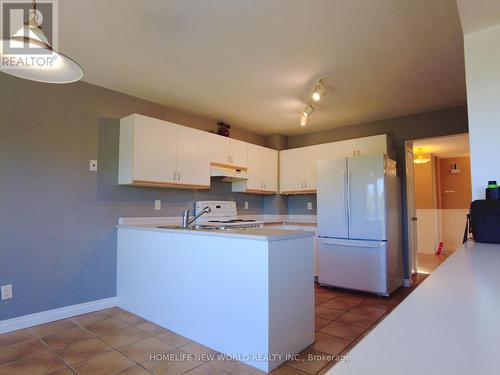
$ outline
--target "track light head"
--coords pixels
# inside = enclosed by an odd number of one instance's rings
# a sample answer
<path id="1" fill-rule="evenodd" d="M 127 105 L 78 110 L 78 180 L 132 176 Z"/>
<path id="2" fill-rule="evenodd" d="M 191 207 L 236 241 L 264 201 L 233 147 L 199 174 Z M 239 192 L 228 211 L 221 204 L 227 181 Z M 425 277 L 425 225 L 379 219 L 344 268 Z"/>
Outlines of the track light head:
<path id="1" fill-rule="evenodd" d="M 307 117 L 311 115 L 315 110 L 315 109 L 311 104 L 307 104 L 304 108 L 303 112 L 303 116 Z"/>
<path id="2" fill-rule="evenodd" d="M 315 101 L 319 101 L 324 95 L 326 90 L 324 86 L 324 82 L 323 78 L 321 78 L 316 85 L 314 89 L 314 91 L 312 95 L 312 99 Z"/>

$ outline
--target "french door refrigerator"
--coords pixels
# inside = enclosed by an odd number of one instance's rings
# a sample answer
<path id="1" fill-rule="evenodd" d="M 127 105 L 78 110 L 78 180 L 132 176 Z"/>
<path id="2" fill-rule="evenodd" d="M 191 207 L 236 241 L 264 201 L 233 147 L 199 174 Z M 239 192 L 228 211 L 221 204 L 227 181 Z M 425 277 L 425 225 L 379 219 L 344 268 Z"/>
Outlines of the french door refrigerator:
<path id="1" fill-rule="evenodd" d="M 383 155 L 372 155 L 317 161 L 317 204 L 319 244 L 319 284 L 365 291 L 387 296 L 402 284 L 401 204 L 399 179 L 396 172 L 396 162 Z"/>

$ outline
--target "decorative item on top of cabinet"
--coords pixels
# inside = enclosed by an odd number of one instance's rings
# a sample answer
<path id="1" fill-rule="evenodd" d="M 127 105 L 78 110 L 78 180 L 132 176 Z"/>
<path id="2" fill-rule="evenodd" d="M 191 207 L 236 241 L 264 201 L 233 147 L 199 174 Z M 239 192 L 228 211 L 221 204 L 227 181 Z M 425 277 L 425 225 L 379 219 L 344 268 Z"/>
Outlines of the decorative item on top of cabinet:
<path id="1" fill-rule="evenodd" d="M 230 135 L 230 131 L 231 127 L 230 125 L 223 122 L 219 122 L 217 123 L 218 127 L 217 134 L 222 136 L 229 137 Z"/>
<path id="2" fill-rule="evenodd" d="M 119 163 L 118 184 L 128 185 L 190 189 L 210 189 L 210 165 L 209 160 L 210 152 L 209 133 L 191 128 L 137 114 L 133 114 L 120 119 Z"/>

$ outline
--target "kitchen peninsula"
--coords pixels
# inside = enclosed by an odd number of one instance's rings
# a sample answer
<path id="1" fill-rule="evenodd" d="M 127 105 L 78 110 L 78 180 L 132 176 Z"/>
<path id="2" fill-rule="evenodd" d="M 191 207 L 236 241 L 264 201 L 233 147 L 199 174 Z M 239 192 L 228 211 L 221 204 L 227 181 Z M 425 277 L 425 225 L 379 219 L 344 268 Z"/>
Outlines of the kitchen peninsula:
<path id="1" fill-rule="evenodd" d="M 313 232 L 301 231 L 289 231 L 265 228 L 250 228 L 223 230 L 166 229 L 158 227 L 160 223 L 146 224 L 132 224 L 128 221 L 118 227 L 117 293 L 120 307 L 224 354 L 231 356 L 263 371 L 270 371 L 287 360 L 286 355 L 296 354 L 314 342 L 314 302 L 312 276 L 313 262 L 312 250 L 313 242 Z"/>

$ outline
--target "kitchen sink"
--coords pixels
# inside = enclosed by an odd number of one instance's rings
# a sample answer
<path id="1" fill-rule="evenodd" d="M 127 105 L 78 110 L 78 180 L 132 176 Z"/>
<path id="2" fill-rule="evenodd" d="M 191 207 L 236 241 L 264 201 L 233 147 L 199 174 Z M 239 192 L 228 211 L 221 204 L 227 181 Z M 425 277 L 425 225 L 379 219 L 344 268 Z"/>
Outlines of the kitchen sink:
<path id="1" fill-rule="evenodd" d="M 186 228 L 179 225 L 167 225 L 163 226 L 157 226 L 157 228 L 168 229 L 188 230 L 192 231 L 201 230 L 217 230 L 226 229 L 212 226 L 197 225 L 191 226 Z"/>

